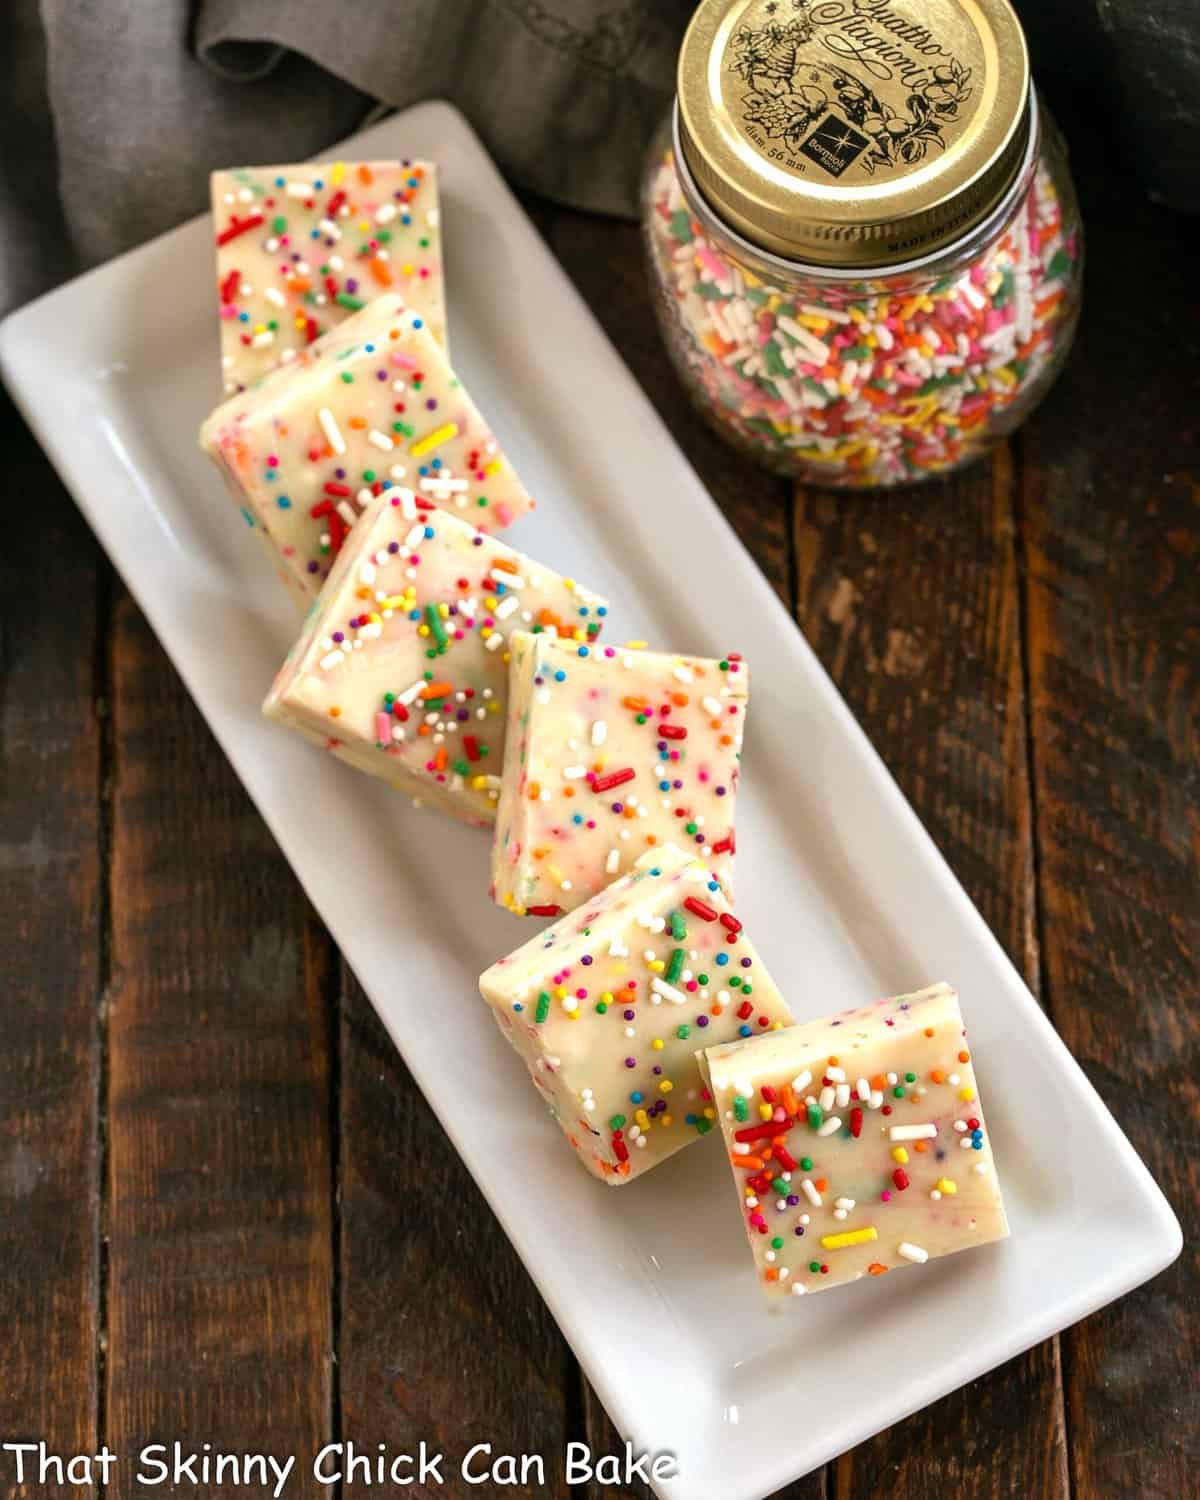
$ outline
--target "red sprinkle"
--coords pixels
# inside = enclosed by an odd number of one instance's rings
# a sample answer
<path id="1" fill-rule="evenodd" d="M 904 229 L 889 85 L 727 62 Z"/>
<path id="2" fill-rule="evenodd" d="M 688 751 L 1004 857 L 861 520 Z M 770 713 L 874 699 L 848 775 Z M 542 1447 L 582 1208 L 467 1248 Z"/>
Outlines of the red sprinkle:
<path id="1" fill-rule="evenodd" d="M 623 1163 L 629 1160 L 629 1154 L 628 1149 L 620 1133 L 614 1133 L 612 1140 L 613 1149 L 618 1161 Z"/>
<path id="2" fill-rule="evenodd" d="M 685 726 L 661 723 L 657 727 L 657 732 L 660 737 L 667 740 L 682 740 L 687 738 L 688 732 Z"/>
<path id="3" fill-rule="evenodd" d="M 601 793 L 628 782 L 635 778 L 636 773 L 633 768 L 626 768 L 600 776 L 596 776 L 591 779 L 592 790 L 597 793 Z"/>
<path id="4" fill-rule="evenodd" d="M 561 906 L 554 904 L 542 904 L 530 906 L 527 909 L 528 914 L 536 916 L 545 916 L 549 917 L 561 915 L 562 910 Z"/>
<path id="5" fill-rule="evenodd" d="M 332 481 L 327 481 L 322 488 L 325 494 L 341 498 L 350 496 L 352 492 L 350 488 L 344 484 Z"/>
<path id="6" fill-rule="evenodd" d="M 736 1012 L 737 1016 L 741 1019 L 746 1019 L 752 1014 L 753 1006 L 749 1000 L 743 1002 Z"/>
<path id="7" fill-rule="evenodd" d="M 239 290 L 241 279 L 241 273 L 236 269 L 232 269 L 221 284 L 220 291 L 220 298 L 223 303 L 231 303 Z"/>
<path id="8" fill-rule="evenodd" d="M 685 908 L 701 919 L 706 922 L 714 922 L 717 918 L 716 910 L 696 897 L 690 896 L 685 899 L 683 904 Z"/>
<path id="9" fill-rule="evenodd" d="M 217 236 L 216 242 L 218 246 L 223 246 L 244 233 L 264 223 L 264 215 L 255 213 L 240 221 L 235 216 L 228 227 Z"/>
<path id="10" fill-rule="evenodd" d="M 719 917 L 720 923 L 731 933 L 739 933 L 742 929 L 742 924 L 738 918 L 732 913 L 728 912 L 722 912 Z"/>
<path id="11" fill-rule="evenodd" d="M 856 1138 L 860 1137 L 862 1129 L 864 1115 L 862 1108 L 854 1107 L 850 1113 L 850 1126 L 852 1137 Z"/>
<path id="12" fill-rule="evenodd" d="M 338 190 L 329 201 L 326 210 L 326 216 L 332 219 L 346 200 L 347 196 L 345 190 Z"/>
<path id="13" fill-rule="evenodd" d="M 789 1127 L 785 1124 L 770 1121 L 744 1127 L 734 1132 L 734 1138 L 739 1142 L 747 1142 L 781 1134 Z"/>
<path id="14" fill-rule="evenodd" d="M 716 842 L 711 846 L 714 854 L 729 852 L 734 852 L 735 848 L 734 838 L 732 834 Z"/>
<path id="15" fill-rule="evenodd" d="M 909 1178 L 902 1168 L 897 1167 L 892 1175 L 892 1180 L 896 1188 L 901 1191 L 905 1190 L 909 1185 Z"/>
<path id="16" fill-rule="evenodd" d="M 480 758 L 480 751 L 477 739 L 471 735 L 464 735 L 462 743 L 468 759 L 473 762 L 477 762 Z"/>

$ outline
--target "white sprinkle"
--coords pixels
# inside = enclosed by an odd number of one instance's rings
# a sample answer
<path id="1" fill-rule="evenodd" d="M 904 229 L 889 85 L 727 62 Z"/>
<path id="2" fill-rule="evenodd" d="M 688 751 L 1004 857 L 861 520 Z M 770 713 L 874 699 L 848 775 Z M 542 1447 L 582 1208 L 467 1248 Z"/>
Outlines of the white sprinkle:
<path id="1" fill-rule="evenodd" d="M 608 950 L 609 956 L 618 957 L 624 957 L 629 955 L 629 949 L 619 936 L 614 936 L 610 943 Z"/>
<path id="2" fill-rule="evenodd" d="M 618 848 L 614 848 L 609 851 L 606 861 L 605 869 L 607 874 L 611 875 L 616 873 L 619 867 L 620 854 Z"/>
<path id="3" fill-rule="evenodd" d="M 391 451 L 394 447 L 394 441 L 390 436 L 378 429 L 371 429 L 368 434 L 368 441 L 382 451 Z"/>
<path id="4" fill-rule="evenodd" d="M 673 1004 L 684 1004 L 688 1000 L 685 993 L 668 984 L 657 975 L 651 979 L 651 988 L 653 992 L 667 999 Z"/>
<path id="5" fill-rule="evenodd" d="M 395 205 L 391 203 L 384 203 L 377 211 L 375 215 L 375 221 L 379 224 L 385 224 L 391 221 L 395 216 L 397 211 Z"/>
<path id="6" fill-rule="evenodd" d="M 907 1260 L 917 1263 L 925 1263 L 929 1257 L 928 1251 L 916 1245 L 903 1241 L 898 1247 L 898 1253 Z"/>
<path id="7" fill-rule="evenodd" d="M 681 664 L 675 667 L 673 673 L 674 677 L 681 682 L 686 684 L 694 681 L 694 673 L 691 668 Z"/>
<path id="8" fill-rule="evenodd" d="M 495 617 L 499 619 L 506 619 L 520 607 L 520 602 L 516 595 L 510 595 L 501 601 L 493 612 Z"/>
<path id="9" fill-rule="evenodd" d="M 824 1111 L 828 1111 L 833 1107 L 835 1096 L 835 1089 L 830 1085 L 822 1088 L 818 1100 L 820 1108 Z"/>
<path id="10" fill-rule="evenodd" d="M 425 528 L 423 523 L 418 523 L 411 528 L 405 539 L 404 545 L 406 549 L 410 551 L 419 545 L 425 538 Z"/>
<path id="11" fill-rule="evenodd" d="M 823 1201 L 821 1196 L 809 1178 L 804 1178 L 801 1183 L 801 1189 L 811 1204 L 816 1207 L 821 1207 Z"/>
<path id="12" fill-rule="evenodd" d="M 844 1108 L 849 1104 L 850 1098 L 850 1089 L 848 1083 L 842 1082 L 837 1084 L 836 1089 L 836 1096 L 835 1100 L 837 1107 Z"/>
<path id="13" fill-rule="evenodd" d="M 526 586 L 526 580 L 519 575 L 508 573 L 502 570 L 493 569 L 489 576 L 495 581 L 510 589 L 520 589 Z"/>
<path id="14" fill-rule="evenodd" d="M 802 1283 L 797 1281 L 792 1283 L 791 1288 L 792 1295 L 799 1296 L 806 1294 L 806 1289 Z"/>
<path id="15" fill-rule="evenodd" d="M 570 780 L 579 779 L 585 776 L 586 772 L 586 767 L 582 765 L 576 765 L 563 768 L 562 773 L 563 778 Z"/>
<path id="16" fill-rule="evenodd" d="M 485 643 L 485 647 L 489 652 L 493 652 L 499 649 L 504 643 L 505 638 L 500 632 L 494 631 L 487 639 Z"/>
<path id="17" fill-rule="evenodd" d="M 607 737 L 608 729 L 606 721 L 602 720 L 597 720 L 593 722 L 591 730 L 591 744 L 597 747 L 604 744 Z"/>
<path id="18" fill-rule="evenodd" d="M 277 306 L 282 306 L 286 304 L 286 300 L 282 293 L 275 287 L 269 287 L 265 290 L 264 295 L 268 301 Z"/>
<path id="19" fill-rule="evenodd" d="M 836 1116 L 831 1116 L 824 1120 L 817 1132 L 819 1137 L 828 1137 L 840 1130 L 842 1125 L 841 1119 Z"/>
<path id="20" fill-rule="evenodd" d="M 321 658 L 319 664 L 322 670 L 329 670 L 340 663 L 344 660 L 344 654 L 340 649 L 331 652 Z"/>
<path id="21" fill-rule="evenodd" d="M 332 413 L 327 407 L 321 407 L 318 412 L 318 421 L 330 445 L 336 454 L 343 455 L 347 452 L 345 441 L 342 436 Z"/>
<path id="22" fill-rule="evenodd" d="M 889 1134 L 890 1139 L 894 1142 L 936 1138 L 938 1132 L 936 1124 L 930 1123 L 925 1124 L 897 1125 L 890 1127 Z"/>
<path id="23" fill-rule="evenodd" d="M 833 1066 L 828 1066 L 825 1071 L 826 1076 L 834 1083 L 840 1083 L 845 1081 L 846 1077 L 846 1073 L 841 1067 Z"/>
<path id="24" fill-rule="evenodd" d="M 811 1081 L 812 1077 L 811 1071 L 806 1070 L 798 1075 L 792 1080 L 791 1086 L 794 1091 L 799 1092 L 806 1088 Z"/>
<path id="25" fill-rule="evenodd" d="M 287 196 L 294 198 L 301 199 L 313 196 L 313 184 L 297 181 L 287 183 L 285 190 Z"/>
<path id="26" fill-rule="evenodd" d="M 274 343 L 275 339 L 275 335 L 273 331 L 269 330 L 264 330 L 254 336 L 251 342 L 251 347 L 258 348 L 266 347 Z"/>
<path id="27" fill-rule="evenodd" d="M 702 700 L 702 705 L 706 712 L 712 717 L 719 717 L 722 711 L 720 703 L 714 698 L 710 696 L 705 696 Z"/>

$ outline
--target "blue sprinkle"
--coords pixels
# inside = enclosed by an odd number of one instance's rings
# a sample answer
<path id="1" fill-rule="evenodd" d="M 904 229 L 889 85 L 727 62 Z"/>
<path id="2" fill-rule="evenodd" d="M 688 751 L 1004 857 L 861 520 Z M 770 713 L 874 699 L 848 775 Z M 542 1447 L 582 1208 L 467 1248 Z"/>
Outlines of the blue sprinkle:
<path id="1" fill-rule="evenodd" d="M 588 646 L 580 646 L 577 651 L 577 655 L 581 658 L 586 658 L 590 653 Z"/>
<path id="2" fill-rule="evenodd" d="M 729 964 L 729 956 L 726 952 L 721 952 L 716 955 L 716 962 L 718 966 L 723 967 Z"/>
<path id="3" fill-rule="evenodd" d="M 752 1030 L 750 1026 L 746 1025 L 739 1026 L 739 1035 L 744 1038 L 746 1038 L 752 1035 Z"/>
<path id="4" fill-rule="evenodd" d="M 292 503 L 289 497 L 285 495 L 279 495 L 277 498 L 277 503 L 278 507 L 285 510 L 291 508 Z"/>
<path id="5" fill-rule="evenodd" d="M 561 682 L 566 680 L 566 672 L 560 669 L 554 672 L 554 680 L 557 682 Z"/>
<path id="6" fill-rule="evenodd" d="M 516 1012 L 520 1012 L 525 1008 L 521 1002 L 514 1002 L 512 1008 Z"/>
<path id="7" fill-rule="evenodd" d="M 434 538 L 435 532 L 433 527 L 427 525 L 424 529 L 424 535 L 426 539 Z"/>
<path id="8" fill-rule="evenodd" d="M 418 329 L 424 326 L 423 320 L 418 317 L 412 320 L 412 324 L 413 328 Z"/>
<path id="9" fill-rule="evenodd" d="M 972 1143 L 972 1149 L 981 1151 L 983 1144 L 982 1140 L 974 1140 Z"/>
<path id="10" fill-rule="evenodd" d="M 634 1091 L 630 1096 L 631 1102 L 635 1104 L 642 1104 L 644 1095 L 639 1091 Z"/>

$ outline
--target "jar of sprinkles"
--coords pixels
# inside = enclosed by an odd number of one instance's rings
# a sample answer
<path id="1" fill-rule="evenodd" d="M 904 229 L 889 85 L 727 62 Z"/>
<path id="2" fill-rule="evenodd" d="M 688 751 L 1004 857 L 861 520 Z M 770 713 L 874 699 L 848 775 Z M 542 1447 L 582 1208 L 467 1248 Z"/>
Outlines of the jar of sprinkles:
<path id="1" fill-rule="evenodd" d="M 1044 395 L 1062 364 L 1077 322 L 1082 248 L 1077 206 L 1061 142 L 1031 86 L 1024 36 L 1007 0 L 702 0 L 680 50 L 676 104 L 654 143 L 644 186 L 643 215 L 651 277 L 667 345 L 689 392 L 716 429 L 754 460 L 781 473 L 826 485 L 856 487 L 907 483 L 959 468 L 1017 426 Z"/>

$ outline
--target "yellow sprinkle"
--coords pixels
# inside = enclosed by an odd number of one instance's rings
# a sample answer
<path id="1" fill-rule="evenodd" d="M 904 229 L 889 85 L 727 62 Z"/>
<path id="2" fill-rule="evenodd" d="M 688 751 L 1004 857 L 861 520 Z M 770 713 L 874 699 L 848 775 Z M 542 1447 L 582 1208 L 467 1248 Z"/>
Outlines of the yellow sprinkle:
<path id="1" fill-rule="evenodd" d="M 872 1226 L 842 1233 L 823 1236 L 821 1240 L 822 1247 L 827 1250 L 833 1250 L 855 1246 L 861 1244 L 875 1241 L 878 1237 L 876 1228 Z"/>
<path id="2" fill-rule="evenodd" d="M 705 1118 L 712 1120 L 716 1118 L 715 1111 L 712 1107 L 707 1107 L 703 1112 Z"/>
<path id="3" fill-rule="evenodd" d="M 653 1049 L 657 1051 L 663 1050 L 665 1045 L 663 1039 L 654 1039 L 651 1044 Z"/>
<path id="4" fill-rule="evenodd" d="M 419 458 L 432 451 L 457 435 L 459 430 L 457 423 L 449 422 L 435 429 L 417 442 L 413 444 L 409 451 L 412 457 Z"/>
<path id="5" fill-rule="evenodd" d="M 648 643 L 643 640 L 632 640 L 625 643 L 625 649 L 636 650 L 641 650 L 646 649 Z"/>
<path id="6" fill-rule="evenodd" d="M 406 596 L 402 595 L 394 595 L 388 597 L 381 601 L 380 608 L 384 610 L 391 609 L 393 610 L 406 607 Z"/>
<path id="7" fill-rule="evenodd" d="M 957 1186 L 954 1181 L 945 1177 L 941 1177 L 937 1182 L 936 1186 L 939 1191 L 945 1195 L 955 1195 L 957 1192 Z"/>
<path id="8" fill-rule="evenodd" d="M 500 471 L 501 467 L 501 463 L 499 459 L 494 459 L 485 466 L 484 471 L 485 475 L 491 475 Z"/>
<path id="9" fill-rule="evenodd" d="M 646 1111 L 639 1108 L 636 1112 L 635 1119 L 639 1126 L 644 1130 L 649 1128 L 650 1121 Z"/>
<path id="10" fill-rule="evenodd" d="M 974 1089 L 968 1086 L 959 1089 L 959 1098 L 964 1102 L 971 1102 L 975 1100 L 976 1096 Z"/>
<path id="11" fill-rule="evenodd" d="M 662 1128 L 667 1128 L 673 1124 L 673 1118 L 668 1112 L 659 1117 L 659 1123 Z"/>
<path id="12" fill-rule="evenodd" d="M 909 1159 L 909 1155 L 906 1149 L 902 1146 L 895 1146 L 891 1153 L 893 1160 L 902 1165 L 907 1163 Z"/>
<path id="13" fill-rule="evenodd" d="M 338 161 L 333 166 L 331 170 L 330 177 L 331 184 L 335 187 L 339 185 L 343 179 L 346 171 L 346 166 L 344 162 Z"/>
<path id="14" fill-rule="evenodd" d="M 554 986 L 554 993 L 557 998 L 561 999 L 567 997 L 568 991 L 566 987 L 562 985 Z"/>
<path id="15" fill-rule="evenodd" d="M 601 1001 L 607 1005 L 611 1005 L 614 1001 L 614 997 L 613 993 L 609 991 L 604 991 L 601 996 Z"/>
<path id="16" fill-rule="evenodd" d="M 665 1079 L 660 1082 L 659 1087 L 660 1092 L 665 1094 L 671 1092 L 674 1086 L 670 1079 Z"/>
<path id="17" fill-rule="evenodd" d="M 666 966 L 664 961 L 655 959 L 648 961 L 648 966 L 654 973 L 660 973 L 664 971 Z"/>

